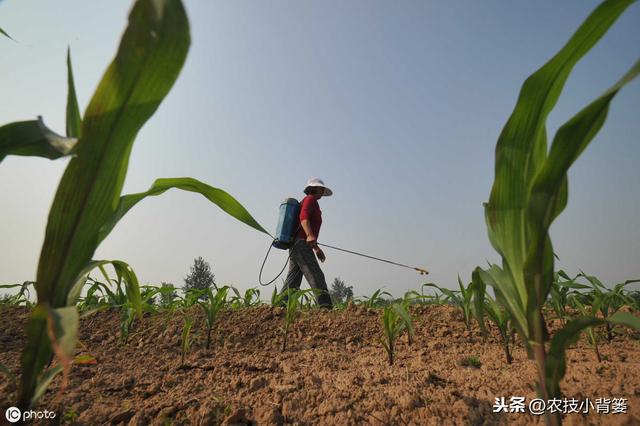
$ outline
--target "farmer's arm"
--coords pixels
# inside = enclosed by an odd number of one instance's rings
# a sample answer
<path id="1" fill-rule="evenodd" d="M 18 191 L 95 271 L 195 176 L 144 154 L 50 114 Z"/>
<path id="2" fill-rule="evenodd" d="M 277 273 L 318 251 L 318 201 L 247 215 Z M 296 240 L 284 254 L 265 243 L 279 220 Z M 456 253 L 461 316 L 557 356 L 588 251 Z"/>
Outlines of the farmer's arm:
<path id="1" fill-rule="evenodd" d="M 310 220 L 306 219 L 308 220 L 303 220 L 301 221 L 301 225 L 307 237 L 306 241 L 310 243 L 315 243 L 317 238 L 313 233 L 311 226 Z"/>

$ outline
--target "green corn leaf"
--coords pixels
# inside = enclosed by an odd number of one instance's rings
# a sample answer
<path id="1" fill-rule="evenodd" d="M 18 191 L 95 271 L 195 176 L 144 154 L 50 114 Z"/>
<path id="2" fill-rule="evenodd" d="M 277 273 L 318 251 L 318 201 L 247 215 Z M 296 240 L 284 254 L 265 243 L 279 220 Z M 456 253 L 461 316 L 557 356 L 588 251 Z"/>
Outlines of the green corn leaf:
<path id="1" fill-rule="evenodd" d="M 112 265 L 118 277 L 123 277 L 127 289 L 126 294 L 127 300 L 138 315 L 142 315 L 142 307 L 139 282 L 135 273 L 131 267 L 125 262 L 118 260 L 92 260 L 79 274 L 68 294 L 67 299 L 67 305 L 72 306 L 76 304 L 91 271 L 100 267 L 109 283 L 110 279 L 104 270 L 104 265 Z M 116 298 L 115 294 L 105 285 L 101 283 L 96 283 L 101 289 L 111 296 L 112 300 Z"/>
<path id="2" fill-rule="evenodd" d="M 405 307 L 399 304 L 395 303 L 392 306 L 392 308 L 396 313 L 403 323 L 408 332 L 411 336 L 415 335 L 415 331 L 413 326 L 413 322 L 409 313 Z"/>
<path id="3" fill-rule="evenodd" d="M 617 312 L 606 319 L 612 324 L 619 325 L 623 325 L 633 329 L 640 332 L 640 318 L 628 312 Z"/>
<path id="4" fill-rule="evenodd" d="M 251 215 L 235 198 L 223 190 L 213 187 L 193 178 L 184 177 L 180 178 L 171 178 L 157 179 L 148 191 L 121 196 L 116 210 L 106 222 L 100 231 L 99 238 L 101 242 L 111 231 L 122 217 L 139 202 L 147 197 L 160 195 L 170 189 L 174 188 L 192 192 L 199 193 L 231 216 L 253 228 L 268 235 L 270 235 Z"/>
<path id="5" fill-rule="evenodd" d="M 566 187 L 568 169 L 589 144 L 605 122 L 611 101 L 622 87 L 636 77 L 640 71 L 640 61 L 633 66 L 629 72 L 610 89 L 583 109 L 560 128 L 555 137 L 548 156 L 535 178 L 531 192 L 527 209 L 529 245 L 524 272 L 528 285 L 534 286 L 537 293 L 536 300 L 529 300 L 530 304 L 545 300 L 552 283 L 554 266 L 553 251 L 548 232 L 553 221 L 566 206 L 568 198 Z M 602 286 L 595 277 L 586 277 L 595 285 Z"/>
<path id="6" fill-rule="evenodd" d="M 550 395 L 560 395 L 559 383 L 565 375 L 566 365 L 565 352 L 568 347 L 577 341 L 582 331 L 588 328 L 601 325 L 607 322 L 617 325 L 624 325 L 636 330 L 640 330 L 640 319 L 632 314 L 624 312 L 617 312 L 606 320 L 600 319 L 593 316 L 582 316 L 574 319 L 567 323 L 565 327 L 557 332 L 552 339 L 550 348 L 546 363 L 546 373 L 548 391 Z"/>
<path id="7" fill-rule="evenodd" d="M 155 111 L 172 86 L 183 65 L 190 41 L 188 23 L 182 4 L 177 0 L 152 1 L 140 0 L 135 3 L 129 19 L 129 25 L 122 39 L 117 55 L 107 70 L 86 110 L 82 126 L 82 137 L 77 147 L 77 156 L 70 161 L 60 184 L 50 213 L 38 271 L 38 294 L 41 299 L 52 301 L 53 306 L 61 305 L 78 274 L 88 263 L 99 242 L 99 230 L 115 211 L 126 173 L 130 151 L 137 132 Z"/>
<path id="8" fill-rule="evenodd" d="M 528 196 L 534 179 L 545 160 L 547 147 L 545 123 L 548 115 L 554 106 L 574 65 L 592 48 L 634 0 L 607 0 L 602 3 L 584 22 L 560 51 L 542 67 L 528 78 L 523 85 L 515 108 L 499 138 L 496 149 L 495 178 L 489 201 L 485 206 L 485 215 L 491 243 L 503 258 L 505 270 L 513 276 L 513 282 L 521 305 L 527 306 L 529 298 L 539 298 L 545 290 L 533 285 L 525 285 L 524 268 L 528 245 L 526 210 L 529 203 Z M 564 181 L 559 192 L 566 194 L 567 189 Z M 544 238 L 542 244 L 547 244 Z"/>
<path id="9" fill-rule="evenodd" d="M 0 127 L 0 163 L 7 155 L 30 156 L 36 156 L 51 159 L 56 159 L 73 153 L 73 150 L 77 142 L 77 138 L 69 138 L 59 135 L 48 128 L 43 122 L 40 116 L 38 120 L 34 120 L 11 123 Z"/>
<path id="10" fill-rule="evenodd" d="M 47 302 L 54 308 L 66 305 L 68 294 L 83 269 L 89 262 L 99 242 L 99 231 L 115 212 L 126 174 L 130 154 L 135 137 L 142 126 L 153 114 L 174 83 L 184 63 L 190 42 L 189 25 L 182 3 L 178 0 L 137 0 L 130 13 L 128 26 L 123 36 L 116 56 L 104 75 L 85 112 L 81 131 L 82 137 L 59 185 L 49 216 L 39 263 L 36 284 L 39 302 Z M 51 348 L 44 332 L 44 324 L 41 319 L 30 322 L 30 332 L 22 363 L 23 377 L 18 408 L 27 409 L 36 386 L 35 378 L 49 360 Z"/>
<path id="11" fill-rule="evenodd" d="M 17 41 L 11 37 L 8 33 L 1 28 L 0 29 L 0 34 L 1 34 L 10 39 L 14 41 Z"/>
<path id="12" fill-rule="evenodd" d="M 59 349 L 57 356 L 70 358 L 74 355 L 79 319 L 78 313 L 75 307 L 51 309 L 42 304 L 38 304 L 32 312 L 27 327 L 27 349 L 34 347 L 41 350 L 25 350 L 22 355 L 22 364 L 32 364 L 38 362 L 38 357 L 43 355 L 42 347 L 49 348 L 46 359 L 47 363 L 51 353 L 51 344 L 47 330 L 47 322 L 50 321 L 56 341 L 56 345 Z M 30 396 L 26 405 L 31 406 L 35 405 L 55 376 L 62 370 L 62 366 L 66 360 L 62 359 L 60 365 L 49 370 L 39 377 L 40 370 L 27 370 L 23 369 L 20 395 L 23 395 L 25 383 L 33 383 L 34 388 L 30 392 Z"/>
<path id="13" fill-rule="evenodd" d="M 42 376 L 39 380 L 36 387 L 35 392 L 31 401 L 31 405 L 34 406 L 36 405 L 38 401 L 44 394 L 49 385 L 57 375 L 61 373 L 63 369 L 61 365 L 55 365 L 57 366 L 48 369 Z"/>
<path id="14" fill-rule="evenodd" d="M 550 349 L 546 359 L 545 372 L 547 380 L 547 392 L 551 395 L 560 395 L 559 383 L 565 375 L 566 365 L 565 352 L 568 347 L 576 342 L 584 329 L 598 325 L 603 324 L 604 320 L 589 316 L 582 316 L 569 321 L 564 328 L 556 332 L 551 341 Z"/>
<path id="15" fill-rule="evenodd" d="M 514 325 L 523 338 L 523 341 L 528 341 L 529 336 L 525 306 L 520 304 L 521 301 L 517 294 L 515 286 L 512 282 L 512 275 L 507 273 L 497 265 L 493 265 L 487 270 L 478 269 L 478 274 L 484 283 L 494 288 L 497 301 L 509 311 L 513 319 Z"/>
<path id="16" fill-rule="evenodd" d="M 69 306 L 71 307 L 58 308 L 49 310 L 49 316 L 48 320 L 50 321 L 54 335 L 60 350 L 59 355 L 67 358 L 71 360 L 75 353 L 75 346 L 79 322 L 79 315 L 75 306 Z"/>
<path id="17" fill-rule="evenodd" d="M 70 48 L 68 48 L 67 57 L 68 81 L 68 91 L 66 111 L 66 133 L 67 137 L 71 137 L 80 138 L 81 132 L 82 120 L 78 104 L 76 93 L 71 60 Z"/>
<path id="18" fill-rule="evenodd" d="M 484 320 L 484 314 L 485 298 L 489 296 L 486 293 L 486 284 L 482 279 L 480 273 L 481 268 L 476 267 L 472 273 L 472 280 L 473 304 L 474 314 L 481 330 L 482 334 L 486 336 L 487 332 Z"/>
<path id="19" fill-rule="evenodd" d="M 457 304 L 461 304 L 463 302 L 462 301 L 458 295 L 454 292 L 446 288 L 441 287 L 433 283 L 425 283 L 421 286 L 426 287 L 432 287 L 437 289 L 442 293 L 452 300 Z"/>
<path id="20" fill-rule="evenodd" d="M 38 304 L 32 311 L 26 326 L 26 330 L 27 344 L 21 355 L 22 373 L 21 380 L 19 408 L 24 409 L 30 409 L 36 390 L 38 383 L 38 376 L 42 370 L 49 361 L 53 353 L 51 347 L 50 341 L 46 331 L 47 321 L 47 308 L 42 304 Z"/>

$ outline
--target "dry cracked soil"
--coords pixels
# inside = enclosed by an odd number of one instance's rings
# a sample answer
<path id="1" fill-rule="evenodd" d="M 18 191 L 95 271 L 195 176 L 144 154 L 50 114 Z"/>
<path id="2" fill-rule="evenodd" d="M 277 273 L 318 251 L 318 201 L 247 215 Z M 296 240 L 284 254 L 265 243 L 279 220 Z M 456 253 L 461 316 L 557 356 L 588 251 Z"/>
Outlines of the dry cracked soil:
<path id="1" fill-rule="evenodd" d="M 381 310 L 352 305 L 342 311 L 302 310 L 291 330 L 288 349 L 281 353 L 283 310 L 264 306 L 222 312 L 213 331 L 211 350 L 204 349 L 206 336 L 202 314 L 193 309 L 195 341 L 183 364 L 181 360 L 182 316 L 165 313 L 145 316 L 136 323 L 126 344 L 119 342 L 119 312 L 115 310 L 98 312 L 81 320 L 77 355 L 91 355 L 96 363 L 73 365 L 65 389 L 61 375 L 56 378 L 36 408 L 56 411 L 55 423 L 87 425 L 246 424 L 397 425 L 544 424 L 543 419 L 528 413 L 493 413 L 496 397 L 525 397 L 527 401 L 536 398 L 536 368 L 521 345 L 516 345 L 513 364 L 506 364 L 496 329 L 490 329 L 489 339 L 483 339 L 477 327 L 467 332 L 460 312 L 451 306 L 422 306 L 411 310 L 415 318 L 416 339 L 409 345 L 405 336 L 399 339 L 395 365 L 389 366 L 382 344 Z M 624 330 L 610 342 L 601 342 L 603 361 L 599 363 L 584 337 L 568 350 L 567 373 L 561 384 L 564 396 L 594 403 L 597 398 L 626 398 L 627 413 L 597 414 L 593 406 L 588 414 L 567 414 L 563 423 L 570 425 L 640 425 L 640 335 Z M 29 311 L 22 307 L 0 307 L 0 361 L 19 379 L 19 357 L 25 341 L 24 328 Z M 0 409 L 12 406 L 16 398 L 17 384 L 6 375 L 0 374 Z M 549 321 L 551 331 L 559 324 Z M 480 364 L 467 362 L 473 356 Z"/>

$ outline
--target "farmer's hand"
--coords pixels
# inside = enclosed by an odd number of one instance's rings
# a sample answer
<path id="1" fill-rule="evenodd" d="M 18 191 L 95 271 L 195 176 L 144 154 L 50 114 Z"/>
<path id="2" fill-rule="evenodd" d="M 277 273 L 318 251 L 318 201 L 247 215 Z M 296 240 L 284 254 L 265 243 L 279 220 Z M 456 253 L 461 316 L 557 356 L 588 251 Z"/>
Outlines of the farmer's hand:
<path id="1" fill-rule="evenodd" d="M 317 248 L 316 251 L 316 255 L 321 262 L 324 262 L 326 259 L 326 257 L 323 251 L 319 248 Z"/>
<path id="2" fill-rule="evenodd" d="M 306 239 L 307 244 L 312 248 L 317 248 L 317 241 L 315 236 L 313 235 L 308 235 Z"/>

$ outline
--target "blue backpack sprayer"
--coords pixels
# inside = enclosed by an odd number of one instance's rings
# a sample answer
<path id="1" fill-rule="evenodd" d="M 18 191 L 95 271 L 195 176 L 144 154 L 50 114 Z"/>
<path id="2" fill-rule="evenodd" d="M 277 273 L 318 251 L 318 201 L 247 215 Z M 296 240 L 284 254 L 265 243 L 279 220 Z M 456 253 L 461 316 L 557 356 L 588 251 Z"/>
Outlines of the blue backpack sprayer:
<path id="1" fill-rule="evenodd" d="M 289 258 L 280 272 L 275 278 L 267 283 L 262 283 L 261 277 L 263 269 L 271 249 L 273 247 L 280 249 L 287 249 L 291 247 L 294 241 L 295 236 L 300 226 L 299 222 L 300 204 L 295 198 L 287 198 L 280 204 L 279 211 L 279 215 L 275 237 L 268 250 L 261 267 L 259 275 L 259 281 L 260 285 L 265 286 L 274 282 L 284 271 L 287 265 Z M 384 259 L 321 243 L 316 243 L 320 246 L 326 247 L 375 260 L 418 271 L 422 275 L 428 274 L 427 270 L 423 268 L 414 267 Z"/>

